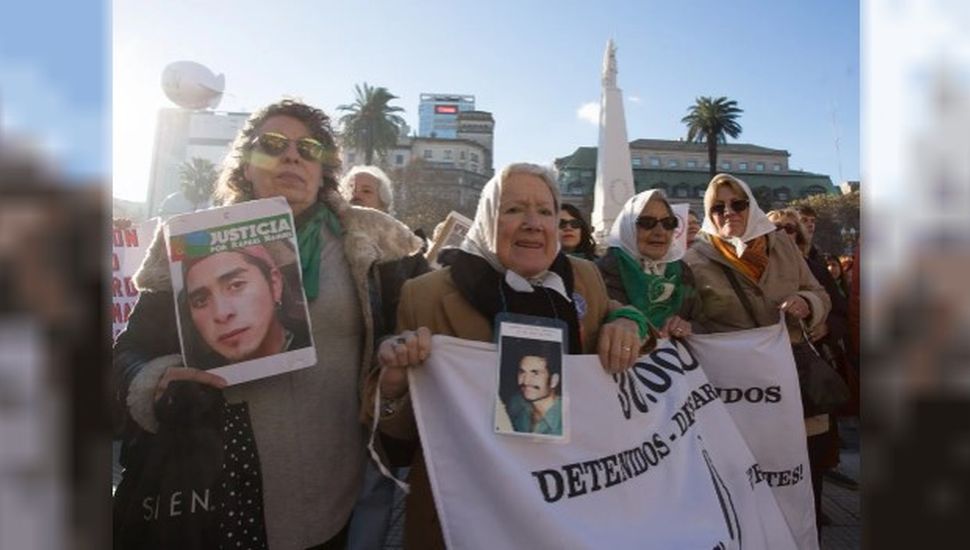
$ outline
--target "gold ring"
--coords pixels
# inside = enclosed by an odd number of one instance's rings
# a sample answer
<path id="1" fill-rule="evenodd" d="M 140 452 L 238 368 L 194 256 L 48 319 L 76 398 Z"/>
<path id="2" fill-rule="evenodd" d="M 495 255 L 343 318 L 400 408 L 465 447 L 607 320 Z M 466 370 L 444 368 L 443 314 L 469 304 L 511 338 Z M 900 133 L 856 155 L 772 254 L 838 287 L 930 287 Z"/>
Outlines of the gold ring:
<path id="1" fill-rule="evenodd" d="M 628 352 L 632 350 L 632 347 L 628 346 L 622 346 L 622 348 L 621 349 Z"/>

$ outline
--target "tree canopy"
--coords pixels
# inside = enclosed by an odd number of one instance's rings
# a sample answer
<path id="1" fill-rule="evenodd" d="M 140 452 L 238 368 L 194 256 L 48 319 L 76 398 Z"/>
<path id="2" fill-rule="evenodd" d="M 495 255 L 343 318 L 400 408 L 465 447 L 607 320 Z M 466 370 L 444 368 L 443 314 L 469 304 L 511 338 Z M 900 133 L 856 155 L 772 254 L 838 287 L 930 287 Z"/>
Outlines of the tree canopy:
<path id="1" fill-rule="evenodd" d="M 398 98 L 383 87 L 373 87 L 365 83 L 355 86 L 356 97 L 354 103 L 341 105 L 336 109 L 347 113 L 340 117 L 342 143 L 346 147 L 363 152 L 366 165 L 373 164 L 375 154 L 382 157 L 396 144 L 401 127 L 406 122 L 398 113 L 404 113 L 404 108 L 389 105 L 391 101 Z"/>

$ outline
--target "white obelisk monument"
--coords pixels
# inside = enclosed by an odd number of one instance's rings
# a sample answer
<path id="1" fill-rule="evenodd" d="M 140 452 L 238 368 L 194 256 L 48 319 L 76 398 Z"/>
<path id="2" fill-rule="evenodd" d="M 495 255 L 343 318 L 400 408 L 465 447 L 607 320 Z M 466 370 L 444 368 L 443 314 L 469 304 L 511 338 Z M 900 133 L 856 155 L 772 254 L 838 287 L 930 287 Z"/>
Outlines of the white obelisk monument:
<path id="1" fill-rule="evenodd" d="M 594 199 L 591 220 L 596 240 L 601 243 L 605 241 L 605 237 L 623 205 L 635 192 L 629 146 L 626 129 L 622 93 L 617 84 L 616 49 L 611 38 L 607 45 L 603 62 L 596 180 L 594 190 Z"/>

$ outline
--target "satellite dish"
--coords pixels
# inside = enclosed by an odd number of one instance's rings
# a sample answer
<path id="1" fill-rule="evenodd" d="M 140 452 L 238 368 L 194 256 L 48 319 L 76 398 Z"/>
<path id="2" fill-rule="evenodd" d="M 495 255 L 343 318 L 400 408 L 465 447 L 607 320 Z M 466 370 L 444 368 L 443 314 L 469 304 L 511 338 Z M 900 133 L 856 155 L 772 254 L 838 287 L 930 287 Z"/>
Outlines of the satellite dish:
<path id="1" fill-rule="evenodd" d="M 177 61 L 166 66 L 162 74 L 162 88 L 167 97 L 179 106 L 188 109 L 212 109 L 218 105 L 222 97 L 225 86 L 225 77 L 221 74 L 217 76 L 206 67 L 198 63 L 190 61 Z"/>

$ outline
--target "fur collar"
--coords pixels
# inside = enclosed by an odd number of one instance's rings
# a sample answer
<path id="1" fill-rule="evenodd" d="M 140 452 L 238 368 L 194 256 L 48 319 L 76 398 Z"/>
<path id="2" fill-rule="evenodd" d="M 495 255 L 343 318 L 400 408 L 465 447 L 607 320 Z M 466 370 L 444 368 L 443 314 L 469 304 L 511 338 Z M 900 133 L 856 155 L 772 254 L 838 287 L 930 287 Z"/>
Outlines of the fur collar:
<path id="1" fill-rule="evenodd" d="M 345 230 L 344 241 L 345 253 L 352 272 L 359 283 L 365 279 L 368 271 L 373 264 L 400 259 L 418 252 L 423 243 L 407 226 L 390 216 L 375 209 L 352 206 L 335 190 L 330 190 L 322 194 L 321 200 L 335 212 Z M 140 291 L 171 291 L 170 270 L 162 231 L 159 225 L 145 259 L 133 279 L 136 286 Z"/>

